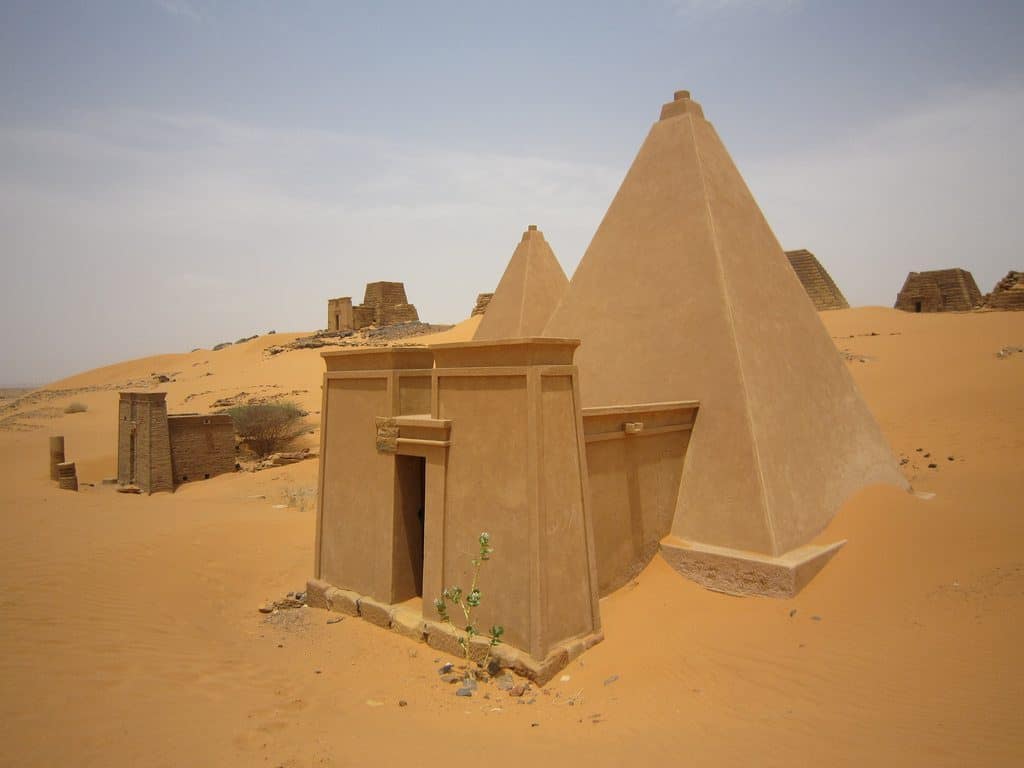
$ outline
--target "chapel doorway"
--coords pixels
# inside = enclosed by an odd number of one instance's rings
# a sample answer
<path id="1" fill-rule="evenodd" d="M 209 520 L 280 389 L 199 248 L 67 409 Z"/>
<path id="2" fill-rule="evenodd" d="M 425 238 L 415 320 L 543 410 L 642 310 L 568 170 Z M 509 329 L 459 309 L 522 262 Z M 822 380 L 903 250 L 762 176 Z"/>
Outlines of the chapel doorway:
<path id="1" fill-rule="evenodd" d="M 425 517 L 426 461 L 424 457 L 399 455 L 395 457 L 396 465 L 396 512 L 393 556 L 395 595 L 396 602 L 416 597 L 422 597 Z"/>

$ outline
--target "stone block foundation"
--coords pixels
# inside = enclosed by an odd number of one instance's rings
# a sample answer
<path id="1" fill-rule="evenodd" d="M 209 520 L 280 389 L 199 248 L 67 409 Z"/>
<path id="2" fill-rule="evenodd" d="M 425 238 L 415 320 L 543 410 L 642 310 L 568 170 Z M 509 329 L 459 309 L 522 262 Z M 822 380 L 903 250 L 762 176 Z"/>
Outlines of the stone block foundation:
<path id="1" fill-rule="evenodd" d="M 687 578 L 710 590 L 738 596 L 763 596 L 783 599 L 793 597 L 813 578 L 846 542 L 845 540 L 829 545 L 808 545 L 794 549 L 779 557 L 686 541 L 670 536 L 661 541 L 661 553 L 670 566 Z"/>
<path id="2" fill-rule="evenodd" d="M 432 648 L 459 658 L 465 657 L 458 641 L 459 634 L 446 624 L 426 619 L 412 609 L 382 603 L 347 590 L 338 589 L 321 580 L 309 580 L 307 584 L 307 604 L 312 608 L 325 608 L 332 611 L 360 617 L 375 625 L 389 629 L 412 640 L 425 643 Z M 491 656 L 500 669 L 508 669 L 543 686 L 586 650 L 603 640 L 603 631 L 560 643 L 541 661 L 503 642 L 492 650 Z M 471 655 L 481 660 L 486 652 L 487 639 L 478 638 L 473 641 Z"/>

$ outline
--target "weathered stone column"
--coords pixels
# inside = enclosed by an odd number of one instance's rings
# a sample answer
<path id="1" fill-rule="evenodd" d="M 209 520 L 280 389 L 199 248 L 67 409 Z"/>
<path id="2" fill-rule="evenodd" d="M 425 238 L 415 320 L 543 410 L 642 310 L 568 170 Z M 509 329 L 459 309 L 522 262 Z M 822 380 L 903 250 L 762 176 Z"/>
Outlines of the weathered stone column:
<path id="1" fill-rule="evenodd" d="M 58 465 L 65 461 L 64 436 L 51 436 L 49 439 L 49 452 L 50 474 L 50 479 L 56 482 L 59 478 L 58 473 Z"/>

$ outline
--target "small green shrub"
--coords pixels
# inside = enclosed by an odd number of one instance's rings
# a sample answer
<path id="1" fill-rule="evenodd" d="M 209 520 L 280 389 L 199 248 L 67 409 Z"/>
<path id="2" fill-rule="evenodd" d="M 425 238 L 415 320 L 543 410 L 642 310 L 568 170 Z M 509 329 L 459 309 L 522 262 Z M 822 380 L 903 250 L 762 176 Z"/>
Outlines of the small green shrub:
<path id="1" fill-rule="evenodd" d="M 306 413 L 294 402 L 284 401 L 275 403 L 240 405 L 231 408 L 226 411 L 233 419 L 235 431 L 241 443 L 247 446 L 257 456 L 262 457 L 284 450 L 291 441 L 306 431 L 306 426 L 301 422 Z"/>
<path id="2" fill-rule="evenodd" d="M 468 676 L 472 660 L 471 651 L 471 642 L 474 637 L 480 634 L 472 620 L 474 610 L 481 604 L 482 594 L 477 585 L 479 576 L 483 563 L 489 560 L 494 551 L 490 544 L 490 534 L 483 531 L 478 538 L 480 548 L 477 557 L 471 560 L 474 569 L 471 587 L 465 594 L 459 586 L 448 587 L 434 602 L 434 606 L 441 620 L 453 627 L 458 632 L 463 632 L 458 641 L 465 654 Z M 490 641 L 484 658 L 479 665 L 486 668 L 490 660 L 491 650 L 500 643 L 504 628 L 500 625 L 493 625 L 488 634 Z M 461 609 L 465 623 L 464 630 L 459 630 L 451 619 L 449 612 L 449 604 Z"/>
<path id="3" fill-rule="evenodd" d="M 63 413 L 69 414 L 86 412 L 88 408 L 85 404 L 77 401 L 75 401 L 66 406 Z"/>

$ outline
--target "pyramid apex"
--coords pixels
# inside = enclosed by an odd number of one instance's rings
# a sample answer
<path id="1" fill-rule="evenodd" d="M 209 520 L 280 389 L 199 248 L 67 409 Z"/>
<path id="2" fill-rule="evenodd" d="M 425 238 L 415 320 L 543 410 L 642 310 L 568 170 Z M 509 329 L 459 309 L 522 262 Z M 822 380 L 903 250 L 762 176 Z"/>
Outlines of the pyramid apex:
<path id="1" fill-rule="evenodd" d="M 677 90 L 674 94 L 673 101 L 664 104 L 661 111 L 660 120 L 663 120 L 687 114 L 694 114 L 703 118 L 703 112 L 700 104 L 692 100 L 690 90 Z"/>
<path id="2" fill-rule="evenodd" d="M 474 336 L 474 340 L 508 339 L 540 335 L 568 285 L 568 279 L 549 245 L 536 225 L 529 225 L 512 255 Z"/>

